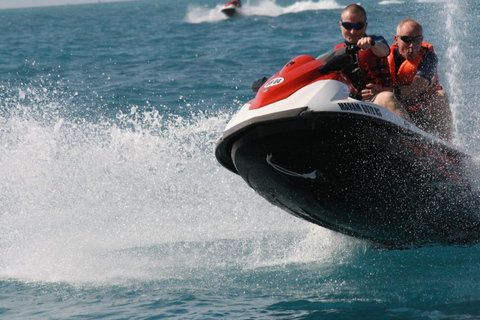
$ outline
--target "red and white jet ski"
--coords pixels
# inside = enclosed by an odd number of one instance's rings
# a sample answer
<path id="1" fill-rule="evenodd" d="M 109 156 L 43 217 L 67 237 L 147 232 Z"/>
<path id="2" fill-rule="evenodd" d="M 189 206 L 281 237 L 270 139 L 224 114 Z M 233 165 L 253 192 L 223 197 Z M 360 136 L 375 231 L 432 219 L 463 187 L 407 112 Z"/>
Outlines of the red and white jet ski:
<path id="1" fill-rule="evenodd" d="M 241 9 L 242 5 L 240 0 L 235 0 L 231 1 L 228 1 L 221 10 L 221 12 L 222 12 L 229 17 L 231 17 L 237 14 L 240 9 Z"/>
<path id="2" fill-rule="evenodd" d="M 298 217 L 332 230 L 355 237 L 369 240 L 389 248 L 408 248 L 439 245 L 471 245 L 480 241 L 480 196 L 469 177 L 471 157 L 454 146 L 420 129 L 377 104 L 352 99 L 353 88 L 340 70 L 350 61 L 352 53 L 344 53 L 327 62 L 305 55 L 294 58 L 268 80 L 255 83 L 258 90 L 256 97 L 244 105 L 228 124 L 216 147 L 215 154 L 221 165 L 242 177 L 250 187 L 271 203 Z"/>

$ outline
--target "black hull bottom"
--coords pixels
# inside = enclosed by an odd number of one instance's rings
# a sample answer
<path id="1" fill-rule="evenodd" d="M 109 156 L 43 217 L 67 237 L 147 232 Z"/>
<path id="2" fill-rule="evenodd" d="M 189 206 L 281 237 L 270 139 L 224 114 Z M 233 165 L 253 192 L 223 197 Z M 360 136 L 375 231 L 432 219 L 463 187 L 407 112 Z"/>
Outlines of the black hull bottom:
<path id="1" fill-rule="evenodd" d="M 235 14 L 236 16 L 237 10 L 233 8 L 227 8 L 225 9 L 220 10 L 226 15 L 229 17 L 233 17 Z"/>
<path id="2" fill-rule="evenodd" d="M 411 132 L 399 132 L 399 128 L 379 120 L 358 116 L 321 113 L 273 123 L 258 125 L 245 131 L 240 137 L 232 140 L 231 156 L 238 172 L 249 185 L 268 201 L 296 216 L 332 230 L 358 238 L 367 239 L 391 248 L 406 248 L 439 245 L 472 245 L 480 240 L 479 197 L 466 180 L 463 163 L 470 159 L 466 155 L 439 143 L 435 143 Z"/>

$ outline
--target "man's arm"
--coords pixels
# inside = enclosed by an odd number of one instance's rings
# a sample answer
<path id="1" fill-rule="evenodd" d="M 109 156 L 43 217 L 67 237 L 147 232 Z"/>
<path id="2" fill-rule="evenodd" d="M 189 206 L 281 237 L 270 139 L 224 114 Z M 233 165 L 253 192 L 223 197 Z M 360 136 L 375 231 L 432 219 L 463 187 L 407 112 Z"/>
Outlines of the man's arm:
<path id="1" fill-rule="evenodd" d="M 385 57 L 389 55 L 390 51 L 388 44 L 384 37 L 380 36 L 371 35 L 367 35 L 367 36 L 362 38 L 358 40 L 357 44 L 362 50 L 366 50 L 371 49 L 374 54 L 379 57 Z M 372 47 L 372 43 L 373 41 L 374 45 Z"/>
<path id="2" fill-rule="evenodd" d="M 429 86 L 430 82 L 429 80 L 424 77 L 420 75 L 416 75 L 413 80 L 411 84 L 409 85 L 400 86 L 399 88 L 401 93 L 402 98 L 408 100 L 415 99 Z"/>
<path id="3" fill-rule="evenodd" d="M 437 72 L 438 60 L 436 54 L 428 50 L 425 54 L 411 85 L 403 86 L 400 87 L 402 97 L 409 100 L 418 98 L 419 95 L 424 92 L 427 87 L 431 84 L 434 79 Z"/>
<path id="4" fill-rule="evenodd" d="M 385 57 L 389 55 L 390 51 L 389 46 L 381 42 L 375 42 L 375 44 L 372 48 L 372 52 L 379 57 Z"/>

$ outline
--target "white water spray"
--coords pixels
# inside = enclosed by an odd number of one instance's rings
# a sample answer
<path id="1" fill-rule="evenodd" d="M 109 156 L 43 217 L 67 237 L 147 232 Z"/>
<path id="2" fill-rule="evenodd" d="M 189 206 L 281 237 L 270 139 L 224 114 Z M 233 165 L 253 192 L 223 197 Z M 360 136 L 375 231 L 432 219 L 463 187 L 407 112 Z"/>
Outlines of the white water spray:
<path id="1" fill-rule="evenodd" d="M 461 76 L 461 70 L 459 61 L 463 61 L 465 60 L 460 49 L 459 44 L 456 40 L 459 36 L 466 37 L 465 30 L 454 28 L 457 22 L 456 19 L 462 11 L 459 4 L 455 2 L 451 2 L 446 5 L 446 15 L 445 28 L 448 44 L 446 55 L 450 68 L 446 73 L 447 79 L 450 89 L 450 102 L 454 119 L 457 119 L 460 110 L 458 110 L 460 106 L 464 105 L 464 101 L 462 92 L 458 82 Z M 454 124 L 456 133 L 457 132 L 458 122 L 456 120 Z M 457 140 L 462 144 L 461 137 L 460 139 L 457 134 Z"/>
<path id="2" fill-rule="evenodd" d="M 450 1 L 445 4 L 445 10 L 443 10 L 445 16 L 443 33 L 447 43 L 446 60 L 446 76 L 449 89 L 448 94 L 454 117 L 456 143 L 464 147 L 470 152 L 477 154 L 480 152 L 480 136 L 477 132 L 480 125 L 480 113 L 478 109 L 479 99 L 477 92 L 478 88 L 474 83 L 478 82 L 479 72 L 478 64 L 480 60 L 475 53 L 468 57 L 468 52 L 474 53 L 476 50 L 472 41 L 477 36 L 476 32 L 468 22 L 478 18 L 474 13 L 479 10 L 477 1 Z"/>
<path id="3" fill-rule="evenodd" d="M 2 180 L 0 191 L 0 278 L 12 278 L 30 281 L 50 281 L 112 283 L 127 281 L 168 279 L 217 268 L 240 267 L 249 269 L 274 264 L 284 264 L 306 259 L 320 261 L 331 258 L 338 246 L 326 245 L 320 249 L 309 244 L 297 246 L 308 236 L 324 243 L 326 239 L 343 237 L 295 218 L 266 202 L 236 176 L 218 164 L 213 155 L 214 146 L 230 114 L 197 114 L 186 117 L 161 115 L 157 112 L 140 112 L 133 106 L 130 113 L 97 123 L 61 117 L 60 109 L 73 107 L 65 100 L 56 100 L 40 105 L 24 105 L 24 98 L 36 90 L 23 90 L 22 96 L 10 101 L 11 115 L 0 122 L 0 173 Z M 45 102 L 52 98 L 46 93 L 38 99 Z"/>

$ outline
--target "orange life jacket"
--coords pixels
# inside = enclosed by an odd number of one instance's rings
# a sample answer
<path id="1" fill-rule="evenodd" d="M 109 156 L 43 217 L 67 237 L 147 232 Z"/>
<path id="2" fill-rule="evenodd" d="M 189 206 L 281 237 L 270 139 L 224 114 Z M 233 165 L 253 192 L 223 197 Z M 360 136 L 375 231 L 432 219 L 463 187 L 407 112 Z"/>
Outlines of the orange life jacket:
<path id="1" fill-rule="evenodd" d="M 375 55 L 371 49 L 367 50 L 362 50 L 358 52 L 358 62 L 360 69 L 362 73 L 362 77 L 366 84 L 372 83 L 378 85 L 382 87 L 392 87 L 392 81 L 388 62 L 387 57 L 379 57 Z M 347 44 L 341 43 L 335 46 L 334 50 L 344 47 Z M 364 89 L 362 88 L 356 88 L 359 89 Z"/>
<path id="2" fill-rule="evenodd" d="M 432 45 L 422 40 L 422 47 L 420 53 L 412 60 L 405 60 L 400 66 L 397 73 L 396 70 L 394 52 L 398 45 L 393 44 L 390 49 L 390 55 L 388 56 L 388 60 L 393 86 L 404 85 L 410 85 L 418 71 L 418 67 L 422 61 L 424 56 L 427 51 L 434 51 L 433 45 Z M 442 90 L 442 87 L 439 82 L 438 74 L 436 73 L 432 82 L 419 96 L 417 99 L 409 100 L 403 100 L 402 103 L 406 108 L 408 112 L 412 113 L 420 110 L 424 106 L 426 101 L 436 92 L 434 91 Z"/>

